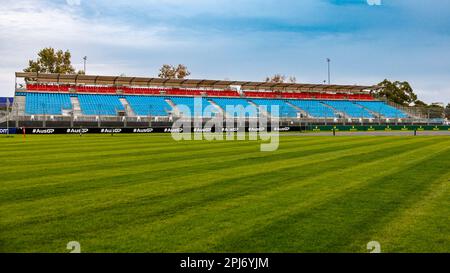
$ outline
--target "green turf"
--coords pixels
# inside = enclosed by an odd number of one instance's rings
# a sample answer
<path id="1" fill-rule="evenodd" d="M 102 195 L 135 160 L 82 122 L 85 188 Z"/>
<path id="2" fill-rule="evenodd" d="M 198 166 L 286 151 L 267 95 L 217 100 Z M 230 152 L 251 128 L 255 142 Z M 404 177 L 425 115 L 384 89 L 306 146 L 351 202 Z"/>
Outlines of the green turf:
<path id="1" fill-rule="evenodd" d="M 0 252 L 68 252 L 65 245 L 70 241 L 80 241 L 82 252 L 367 252 L 366 243 L 373 240 L 379 241 L 383 252 L 450 252 L 450 140 L 449 136 L 411 137 L 350 136 L 346 137 L 282 136 L 279 149 L 275 152 L 260 152 L 260 143 L 253 141 L 193 141 L 175 142 L 167 135 L 120 135 L 110 136 L 90 135 L 80 136 L 61 135 L 59 136 L 0 137 Z"/>

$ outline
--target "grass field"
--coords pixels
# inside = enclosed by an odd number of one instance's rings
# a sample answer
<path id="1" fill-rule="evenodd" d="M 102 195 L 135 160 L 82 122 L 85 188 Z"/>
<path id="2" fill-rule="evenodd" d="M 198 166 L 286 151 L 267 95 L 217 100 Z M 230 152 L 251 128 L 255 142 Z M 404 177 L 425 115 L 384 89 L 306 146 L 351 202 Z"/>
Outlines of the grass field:
<path id="1" fill-rule="evenodd" d="M 260 152 L 260 143 L 252 141 L 194 141 L 176 142 L 168 135 L 110 135 L 55 136 L 0 137 L 0 252 L 68 252 L 65 245 L 70 241 L 80 241 L 82 252 L 367 252 L 366 243 L 373 240 L 380 241 L 382 252 L 450 252 L 450 136 L 415 137 L 386 137 L 352 136 L 346 137 L 282 136 L 279 150 L 271 153 Z"/>

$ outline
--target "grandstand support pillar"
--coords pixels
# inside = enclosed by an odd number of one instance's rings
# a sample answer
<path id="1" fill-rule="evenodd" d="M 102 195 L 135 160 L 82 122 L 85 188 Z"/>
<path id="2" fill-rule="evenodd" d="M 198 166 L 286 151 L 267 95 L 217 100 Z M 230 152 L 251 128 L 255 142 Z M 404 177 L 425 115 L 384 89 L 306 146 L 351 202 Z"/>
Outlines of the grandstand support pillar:
<path id="1" fill-rule="evenodd" d="M 70 120 L 70 127 L 73 128 L 74 126 L 74 114 L 72 110 Z"/>
<path id="2" fill-rule="evenodd" d="M 123 118 L 124 126 L 125 129 L 127 126 L 127 118 L 125 115 Z"/>
<path id="3" fill-rule="evenodd" d="M 101 126 L 101 116 L 99 115 L 97 120 L 98 126 L 99 129 Z"/>
<path id="4" fill-rule="evenodd" d="M 9 120 L 10 118 L 9 105 L 7 105 L 6 112 L 7 110 L 6 115 L 6 122 L 7 136 L 9 136 Z"/>
<path id="5" fill-rule="evenodd" d="M 15 107 L 13 109 L 17 110 L 16 111 L 14 116 L 15 122 L 15 127 L 18 128 L 19 126 L 19 117 L 18 112 L 19 114 L 18 104 L 14 102 Z"/>
<path id="6" fill-rule="evenodd" d="M 43 119 L 43 123 L 42 121 L 43 128 L 46 128 L 46 115 L 44 113 Z"/>

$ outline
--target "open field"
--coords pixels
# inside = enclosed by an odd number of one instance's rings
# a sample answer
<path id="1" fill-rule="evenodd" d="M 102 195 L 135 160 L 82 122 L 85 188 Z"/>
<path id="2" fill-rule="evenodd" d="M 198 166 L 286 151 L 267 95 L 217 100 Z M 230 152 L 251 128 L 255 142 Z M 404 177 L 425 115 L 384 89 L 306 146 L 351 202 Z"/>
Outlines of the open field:
<path id="1" fill-rule="evenodd" d="M 366 243 L 373 240 L 379 241 L 383 252 L 450 252 L 450 136 L 345 136 L 341 137 L 295 136 L 281 136 L 279 150 L 271 153 L 260 152 L 260 143 L 252 141 L 192 141 L 176 142 L 168 135 L 86 135 L 82 137 L 74 135 L 51 135 L 53 136 L 0 137 L 0 252 L 68 252 L 65 245 L 70 241 L 80 241 L 82 252 L 367 252 Z"/>

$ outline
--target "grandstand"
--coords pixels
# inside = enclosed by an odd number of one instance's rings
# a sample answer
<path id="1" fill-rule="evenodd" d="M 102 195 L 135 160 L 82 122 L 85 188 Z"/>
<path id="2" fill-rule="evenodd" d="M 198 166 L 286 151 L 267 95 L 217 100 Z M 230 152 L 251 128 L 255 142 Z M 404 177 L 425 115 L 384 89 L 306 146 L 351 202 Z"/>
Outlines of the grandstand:
<path id="1" fill-rule="evenodd" d="M 251 118 L 260 115 L 272 116 L 276 115 L 285 120 L 300 120 L 304 122 L 358 124 L 377 122 L 382 123 L 404 123 L 417 117 L 403 109 L 399 109 L 384 101 L 377 100 L 371 95 L 371 91 L 376 90 L 378 86 L 300 84 L 234 81 L 170 79 L 84 75 L 44 74 L 17 72 L 15 99 L 12 111 L 18 121 L 27 122 L 50 121 L 72 121 L 83 122 L 102 121 L 131 122 L 171 121 L 179 117 L 193 117 L 195 113 L 210 117 L 216 115 L 231 117 L 245 116 Z M 194 98 L 199 98 L 200 106 L 195 105 Z M 278 113 L 273 112 L 272 106 L 278 106 Z"/>

